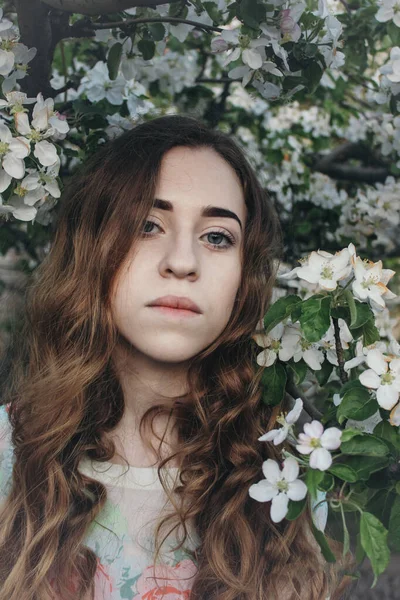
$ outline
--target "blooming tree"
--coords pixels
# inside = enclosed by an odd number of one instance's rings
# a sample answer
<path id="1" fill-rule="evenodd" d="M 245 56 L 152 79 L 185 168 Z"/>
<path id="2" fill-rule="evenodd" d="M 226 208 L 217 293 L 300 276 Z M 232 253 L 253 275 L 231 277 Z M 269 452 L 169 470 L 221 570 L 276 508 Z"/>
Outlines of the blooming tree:
<path id="1" fill-rule="evenodd" d="M 314 515 L 313 532 L 327 561 L 335 560 L 323 532 L 330 513 L 339 512 L 342 518 L 344 555 L 351 543 L 346 522 L 350 515 L 358 521 L 357 556 L 369 556 L 376 578 L 387 568 L 391 550 L 400 552 L 400 350 L 393 331 L 396 321 L 391 314 L 397 304 L 394 268 L 399 258 L 400 188 L 400 6 L 399 0 L 236 0 L 16 0 L 4 3 L 0 13 L 0 252 L 22 245 L 30 258 L 26 268 L 32 272 L 48 250 L 49 226 L 56 215 L 64 179 L 104 142 L 156 115 L 184 112 L 231 133 L 241 144 L 280 213 L 285 237 L 285 264 L 281 265 L 273 302 L 252 339 L 259 349 L 256 366 L 262 369 L 263 402 L 275 406 L 283 404 L 291 410 L 279 414 L 273 427 L 257 440 L 282 448 L 282 463 L 268 459 L 263 465 L 263 478 L 248 489 L 252 500 L 269 503 L 272 522 L 298 518 L 309 501 Z"/>

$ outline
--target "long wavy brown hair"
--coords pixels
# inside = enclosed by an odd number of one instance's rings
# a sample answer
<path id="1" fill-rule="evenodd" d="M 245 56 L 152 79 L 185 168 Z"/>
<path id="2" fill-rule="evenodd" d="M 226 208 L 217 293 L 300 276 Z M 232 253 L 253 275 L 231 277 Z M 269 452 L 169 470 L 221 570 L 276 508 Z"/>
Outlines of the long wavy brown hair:
<path id="1" fill-rule="evenodd" d="M 339 588 L 333 568 L 325 562 L 310 533 L 309 508 L 298 521 L 271 522 L 268 504 L 251 500 L 247 489 L 262 478 L 262 462 L 268 458 L 280 459 L 280 452 L 271 444 L 257 442 L 259 437 L 272 426 L 282 406 L 273 408 L 262 402 L 261 368 L 256 365 L 257 346 L 252 338 L 270 303 L 276 271 L 282 251 L 282 235 L 275 210 L 238 142 L 190 116 L 163 116 L 140 124 L 102 147 L 68 183 L 61 200 L 48 254 L 33 274 L 25 295 L 23 326 L 18 333 L 17 349 L 2 404 L 8 404 L 14 450 L 14 463 L 11 486 L 0 516 L 0 600 L 53 600 L 52 574 L 56 573 L 58 597 L 67 600 L 92 598 L 97 556 L 83 541 L 89 526 L 103 509 L 108 495 L 105 485 L 77 470 L 83 457 L 108 462 L 115 454 L 114 442 L 104 435 L 115 428 L 124 414 L 124 398 L 111 357 L 120 339 L 111 315 L 110 296 L 119 271 L 136 241 L 141 237 L 146 218 L 151 210 L 163 155 L 172 147 L 211 148 L 226 160 L 240 179 L 248 212 L 242 258 L 242 277 L 229 323 L 215 341 L 189 361 L 187 395 L 163 401 L 147 410 L 140 423 L 140 433 L 158 415 L 166 414 L 175 420 L 179 442 L 177 451 L 162 460 L 158 450 L 143 437 L 159 456 L 158 473 L 174 511 L 157 524 L 155 564 L 159 553 L 161 528 L 172 519 L 173 529 L 183 526 L 184 534 L 179 547 L 185 543 L 188 523 L 193 523 L 201 543 L 192 554 L 198 568 L 191 593 L 191 600 L 270 600 L 281 599 L 322 600 Z M 172 458 L 181 466 L 174 491 L 164 483 L 164 469 Z M 73 592 L 70 584 L 72 577 L 79 583 Z"/>

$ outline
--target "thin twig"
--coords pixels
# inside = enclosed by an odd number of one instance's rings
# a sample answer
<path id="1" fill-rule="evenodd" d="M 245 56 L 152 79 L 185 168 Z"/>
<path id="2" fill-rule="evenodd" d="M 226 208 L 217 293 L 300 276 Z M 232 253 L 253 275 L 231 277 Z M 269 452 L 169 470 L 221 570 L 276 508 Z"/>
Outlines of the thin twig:
<path id="1" fill-rule="evenodd" d="M 345 364 L 343 353 L 343 349 L 341 344 L 340 335 L 340 329 L 338 319 L 332 317 L 334 328 L 334 332 L 336 351 L 337 356 L 338 360 L 340 380 L 344 385 L 348 380 L 348 375 L 344 369 L 344 362 Z"/>

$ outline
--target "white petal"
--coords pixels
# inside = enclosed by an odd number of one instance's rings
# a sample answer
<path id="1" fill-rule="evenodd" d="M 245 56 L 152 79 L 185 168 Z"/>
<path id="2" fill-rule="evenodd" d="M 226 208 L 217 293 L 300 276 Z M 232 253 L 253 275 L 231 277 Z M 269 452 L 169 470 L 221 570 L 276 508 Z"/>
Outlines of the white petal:
<path id="1" fill-rule="evenodd" d="M 302 454 L 310 454 L 314 449 L 310 444 L 302 443 L 298 444 L 296 446 L 297 451 Z"/>
<path id="2" fill-rule="evenodd" d="M 12 178 L 5 170 L 0 167 L 0 193 L 1 193 L 6 190 L 9 186 L 11 182 Z"/>
<path id="3" fill-rule="evenodd" d="M 274 440 L 274 445 L 278 445 L 284 441 L 287 437 L 288 433 L 288 428 L 286 427 L 282 427 L 279 431 Z"/>
<path id="4" fill-rule="evenodd" d="M 307 365 L 313 370 L 321 370 L 322 368 L 321 364 L 324 360 L 323 354 L 319 351 L 312 347 L 308 349 L 303 353 L 303 358 Z"/>
<path id="5" fill-rule="evenodd" d="M 12 213 L 15 218 L 22 221 L 31 221 L 35 218 L 38 210 L 34 207 L 27 206 L 23 201 L 23 199 L 17 196 L 12 196 L 7 205 L 12 209 Z"/>
<path id="6" fill-rule="evenodd" d="M 249 493 L 250 497 L 260 502 L 264 502 L 269 501 L 277 495 L 279 490 L 275 487 L 265 480 L 263 480 L 255 484 L 252 484 L 249 489 Z"/>
<path id="7" fill-rule="evenodd" d="M 29 140 L 24 137 L 18 136 L 11 141 L 9 147 L 10 152 L 12 152 L 17 158 L 22 159 L 28 156 L 30 152 L 30 144 Z"/>
<path id="8" fill-rule="evenodd" d="M 277 357 L 277 354 L 273 351 L 269 349 L 266 349 L 257 355 L 256 361 L 258 365 L 262 366 L 267 367 L 271 366 L 275 361 Z"/>
<path id="9" fill-rule="evenodd" d="M 60 198 L 61 194 L 58 184 L 56 180 L 52 180 L 50 181 L 45 183 L 44 186 L 47 191 L 55 198 Z"/>
<path id="10" fill-rule="evenodd" d="M 12 139 L 12 135 L 10 130 L 9 129 L 4 123 L 0 123 L 0 141 L 3 142 L 9 143 Z"/>
<path id="11" fill-rule="evenodd" d="M 260 437 L 259 436 L 258 441 L 272 441 L 276 436 L 279 430 L 278 429 L 274 429 L 264 434 Z"/>
<path id="12" fill-rule="evenodd" d="M 307 492 L 307 488 L 306 484 L 302 481 L 298 479 L 294 481 L 290 482 L 288 488 L 287 495 L 291 500 L 296 501 L 302 500 L 306 496 Z"/>
<path id="13" fill-rule="evenodd" d="M 365 387 L 375 389 L 379 388 L 381 381 L 379 376 L 374 370 L 370 369 L 368 369 L 359 375 L 359 380 Z"/>
<path id="14" fill-rule="evenodd" d="M 45 140 L 36 143 L 34 153 L 35 156 L 43 166 L 49 166 L 53 164 L 57 161 L 58 157 L 56 149 L 54 145 L 50 143 Z"/>
<path id="15" fill-rule="evenodd" d="M 314 420 L 310 423 L 305 423 L 304 426 L 304 430 L 305 434 L 306 434 L 312 438 L 320 438 L 323 433 L 324 429 L 322 423 L 316 420 Z"/>
<path id="16" fill-rule="evenodd" d="M 297 461 L 292 457 L 288 457 L 288 458 L 284 460 L 282 472 L 282 476 L 286 481 L 290 482 L 296 480 L 299 473 L 299 465 Z"/>
<path id="17" fill-rule="evenodd" d="M 381 351 L 377 349 L 373 349 L 368 352 L 366 359 L 367 365 L 372 369 L 379 375 L 386 373 L 388 369 L 388 364 L 384 359 L 383 355 Z"/>
<path id="18" fill-rule="evenodd" d="M 262 470 L 265 478 L 271 483 L 275 483 L 277 481 L 281 479 L 281 472 L 280 468 L 278 464 L 274 459 L 268 459 L 262 463 Z"/>
<path id="19" fill-rule="evenodd" d="M 316 469 L 323 471 L 329 468 L 332 463 L 332 459 L 331 455 L 327 449 L 323 448 L 317 448 L 311 453 L 310 457 L 310 461 L 309 463 L 311 468 Z"/>
<path id="20" fill-rule="evenodd" d="M 29 119 L 27 114 L 25 113 L 17 112 L 14 117 L 16 129 L 22 135 L 27 135 L 31 132 L 31 128 L 29 124 Z"/>
<path id="21" fill-rule="evenodd" d="M 329 450 L 333 450 L 339 448 L 341 441 L 341 437 L 342 431 L 338 428 L 334 427 L 330 427 L 325 430 L 320 439 L 321 443 L 323 447 Z"/>
<path id="22" fill-rule="evenodd" d="M 390 424 L 393 426 L 400 426 L 400 403 L 398 403 L 393 409 L 390 414 Z"/>
<path id="23" fill-rule="evenodd" d="M 399 393 L 393 386 L 389 385 L 383 385 L 378 388 L 377 393 L 377 401 L 379 405 L 383 408 L 387 410 L 391 410 L 397 403 L 399 399 Z"/>
<path id="24" fill-rule="evenodd" d="M 287 414 L 286 419 L 287 424 L 292 424 L 296 422 L 300 416 L 303 409 L 303 402 L 301 398 L 297 398 L 295 402 L 295 404 L 291 411 Z"/>
<path id="25" fill-rule="evenodd" d="M 259 69 L 262 65 L 263 61 L 261 56 L 256 50 L 250 49 L 245 49 L 242 53 L 242 58 L 243 62 L 249 66 L 250 68 L 254 70 Z"/>
<path id="26" fill-rule="evenodd" d="M 17 179 L 21 179 L 25 173 L 25 165 L 23 160 L 18 158 L 13 154 L 9 152 L 4 156 L 2 165 L 4 169 L 8 174 Z"/>
<path id="27" fill-rule="evenodd" d="M 271 518 L 273 522 L 277 523 L 281 521 L 286 515 L 288 511 L 288 505 L 289 499 L 287 495 L 283 493 L 280 493 L 272 499 L 271 508 Z"/>

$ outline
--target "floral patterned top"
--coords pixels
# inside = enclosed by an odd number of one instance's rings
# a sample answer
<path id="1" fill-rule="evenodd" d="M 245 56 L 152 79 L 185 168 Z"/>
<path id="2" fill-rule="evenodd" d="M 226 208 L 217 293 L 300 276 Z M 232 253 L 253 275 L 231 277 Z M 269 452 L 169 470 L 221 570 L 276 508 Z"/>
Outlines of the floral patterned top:
<path id="1" fill-rule="evenodd" d="M 188 546 L 192 551 L 199 545 L 199 538 L 189 526 L 189 537 L 181 549 L 173 551 L 172 547 L 177 544 L 176 529 L 173 535 L 163 542 L 161 556 L 153 566 L 153 555 L 155 540 L 155 526 L 162 514 L 170 509 L 169 502 L 158 476 L 156 467 L 129 467 L 111 463 L 94 461 L 87 457 L 81 461 L 79 471 L 106 484 L 108 495 L 107 502 L 100 514 L 91 524 L 84 540 L 85 544 L 95 551 L 98 558 L 98 564 L 95 576 L 95 600 L 155 600 L 165 594 L 165 600 L 188 600 L 190 591 L 197 569 L 187 551 Z M 11 426 L 9 422 L 7 406 L 2 405 L 0 409 L 0 501 L 6 497 L 10 488 L 13 464 L 13 449 L 11 443 Z M 178 468 L 168 468 L 168 475 L 175 479 L 178 474 Z M 160 543 L 164 537 L 161 532 Z"/>

